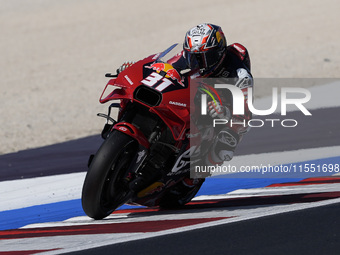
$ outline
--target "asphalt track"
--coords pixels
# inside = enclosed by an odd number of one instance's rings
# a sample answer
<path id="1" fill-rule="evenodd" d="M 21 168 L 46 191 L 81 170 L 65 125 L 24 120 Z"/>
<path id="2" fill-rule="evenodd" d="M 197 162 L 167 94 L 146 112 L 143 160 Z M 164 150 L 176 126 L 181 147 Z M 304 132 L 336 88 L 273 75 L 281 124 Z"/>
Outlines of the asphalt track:
<path id="1" fill-rule="evenodd" d="M 134 240 L 71 253 L 73 254 L 340 254 L 340 229 L 338 217 L 340 209 L 340 203 L 327 205 L 276 214 L 270 214 L 250 219 L 163 235 L 140 240 Z M 336 117 L 339 113 L 339 108 L 328 108 L 311 111 L 314 117 L 303 116 L 298 112 L 291 112 L 287 118 L 294 118 L 299 120 L 299 124 L 296 128 L 269 127 L 253 128 L 240 145 L 237 151 L 237 155 L 244 155 L 268 152 L 277 152 L 301 149 L 340 145 L 340 123 Z M 101 142 L 101 138 L 97 135 L 86 138 L 50 146 L 0 156 L 1 181 L 52 175 L 74 172 L 83 172 L 86 168 L 86 164 L 88 155 L 95 152 Z M 240 206 L 247 210 L 264 208 L 268 205 L 290 205 L 314 202 L 320 202 L 340 197 L 340 188 L 329 192 L 316 192 L 308 194 L 294 194 L 275 196 L 262 196 L 255 198 L 245 198 L 222 200 L 214 203 L 198 202 L 188 205 L 184 214 L 191 214 L 219 210 L 233 212 Z M 328 183 L 338 183 L 338 178 L 319 180 L 311 180 L 309 184 Z M 144 212 L 135 215 L 142 215 L 148 218 L 159 215 L 163 212 Z M 176 215 L 182 212 L 175 211 L 171 213 Z M 0 254 L 16 254 L 1 252 Z"/>
<path id="2" fill-rule="evenodd" d="M 293 128 L 285 128 L 280 125 L 276 125 L 273 127 L 268 123 L 262 127 L 253 127 L 240 144 L 237 149 L 235 155 L 257 154 L 267 152 L 275 152 L 309 148 L 340 145 L 340 124 L 338 120 L 339 112 L 339 107 L 311 110 L 312 116 L 305 116 L 300 112 L 289 112 L 286 119 L 297 119 L 299 122 L 297 126 Z M 88 156 L 96 152 L 102 142 L 100 135 L 96 135 L 80 139 L 36 149 L 21 151 L 0 156 L 0 181 L 28 178 L 86 171 Z M 268 119 L 277 119 L 279 116 L 273 115 L 265 118 Z M 262 117 L 255 117 L 258 119 L 265 119 Z"/>
<path id="3" fill-rule="evenodd" d="M 175 234 L 134 241 L 118 244 L 77 252 L 69 253 L 74 255 L 107 254 L 198 254 L 223 254 L 254 255 L 275 254 L 279 255 L 296 254 L 340 254 L 340 248 L 339 236 L 340 222 L 339 218 L 340 208 L 340 204 L 332 205 L 292 212 L 245 221 L 239 222 L 207 228 L 194 230 Z"/>

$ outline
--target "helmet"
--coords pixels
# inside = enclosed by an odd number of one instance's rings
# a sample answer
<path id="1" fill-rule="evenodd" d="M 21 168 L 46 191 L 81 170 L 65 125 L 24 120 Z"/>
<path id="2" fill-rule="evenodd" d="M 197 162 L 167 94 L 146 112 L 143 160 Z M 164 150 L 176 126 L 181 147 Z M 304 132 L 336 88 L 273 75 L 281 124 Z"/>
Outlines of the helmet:
<path id="1" fill-rule="evenodd" d="M 188 66 L 192 69 L 199 68 L 201 74 L 206 74 L 215 70 L 219 65 L 225 57 L 226 45 L 227 45 L 225 36 L 220 26 L 215 25 L 207 23 L 204 23 L 192 28 L 186 33 L 184 43 L 183 45 L 184 53 Z"/>

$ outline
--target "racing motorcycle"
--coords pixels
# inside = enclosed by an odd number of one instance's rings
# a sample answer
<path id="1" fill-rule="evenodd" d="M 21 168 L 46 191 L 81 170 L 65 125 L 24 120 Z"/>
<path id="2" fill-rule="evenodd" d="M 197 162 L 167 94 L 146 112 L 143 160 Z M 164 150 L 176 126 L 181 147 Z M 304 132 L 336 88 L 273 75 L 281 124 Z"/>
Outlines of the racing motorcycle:
<path id="1" fill-rule="evenodd" d="M 149 206 L 159 206 L 165 208 L 174 208 L 188 203 L 196 194 L 205 180 L 204 178 L 190 178 L 190 167 L 194 158 L 198 163 L 209 148 L 210 145 L 198 146 L 202 141 L 202 136 L 193 119 L 195 106 L 190 100 L 199 89 L 189 88 L 190 77 L 175 69 L 172 64 L 180 55 L 181 50 L 178 44 L 174 44 L 163 52 L 152 55 L 135 63 L 131 66 L 117 74 L 106 74 L 110 79 L 106 85 L 100 98 L 100 103 L 105 103 L 111 101 L 107 114 L 97 114 L 107 119 L 101 135 L 104 141 L 95 155 L 91 155 L 88 164 L 89 168 L 82 189 L 82 208 L 88 216 L 95 219 L 105 218 L 121 205 L 126 204 Z M 118 116 L 116 120 L 111 117 L 112 108 L 118 108 Z M 191 185 L 182 185 L 185 178 L 191 180 Z M 207 136 L 206 142 L 211 143 L 213 137 Z"/>

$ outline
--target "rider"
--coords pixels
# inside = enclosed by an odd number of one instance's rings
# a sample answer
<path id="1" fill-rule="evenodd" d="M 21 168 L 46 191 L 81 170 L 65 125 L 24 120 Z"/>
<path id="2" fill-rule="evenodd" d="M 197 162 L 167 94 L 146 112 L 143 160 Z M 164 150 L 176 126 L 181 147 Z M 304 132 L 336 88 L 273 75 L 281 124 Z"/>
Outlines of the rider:
<path id="1" fill-rule="evenodd" d="M 235 43 L 228 46 L 223 32 L 220 26 L 215 25 L 208 23 L 203 23 L 192 28 L 186 33 L 183 48 L 183 53 L 181 58 L 172 65 L 180 69 L 188 68 L 192 70 L 190 73 L 192 76 L 196 69 L 197 76 L 205 78 L 226 78 L 243 91 L 245 100 L 244 99 L 245 115 L 232 115 L 232 105 L 226 102 L 232 102 L 231 93 L 225 93 L 221 95 L 223 103 L 223 107 L 217 100 L 208 102 L 208 111 L 211 117 L 230 120 L 237 124 L 223 126 L 216 137 L 213 147 L 206 159 L 206 165 L 212 165 L 221 164 L 232 159 L 234 154 L 235 149 L 242 137 L 249 129 L 247 123 L 252 117 L 247 104 L 247 88 L 253 86 L 253 79 L 250 70 L 250 61 L 247 49 L 239 43 Z"/>
<path id="2" fill-rule="evenodd" d="M 232 159 L 236 148 L 242 137 L 249 129 L 248 122 L 252 117 L 247 104 L 247 88 L 253 86 L 253 79 L 250 70 L 250 59 L 247 49 L 239 43 L 235 43 L 228 45 L 224 34 L 220 26 L 215 25 L 208 23 L 203 23 L 194 27 L 187 31 L 183 45 L 183 54 L 175 60 L 172 64 L 177 70 L 183 70 L 190 69 L 189 74 L 197 77 L 208 78 L 228 78 L 232 78 L 234 85 L 238 87 L 243 91 L 245 100 L 244 103 L 245 115 L 232 115 L 232 104 L 226 102 L 232 102 L 231 93 L 226 93 L 220 96 L 225 104 L 221 105 L 218 101 L 214 101 L 208 102 L 208 112 L 211 117 L 229 120 L 233 120 L 233 123 L 241 123 L 239 124 L 228 125 L 221 127 L 212 147 L 205 161 L 206 165 L 219 165 Z M 132 62 L 125 62 L 116 72 L 120 72 L 134 63 Z"/>

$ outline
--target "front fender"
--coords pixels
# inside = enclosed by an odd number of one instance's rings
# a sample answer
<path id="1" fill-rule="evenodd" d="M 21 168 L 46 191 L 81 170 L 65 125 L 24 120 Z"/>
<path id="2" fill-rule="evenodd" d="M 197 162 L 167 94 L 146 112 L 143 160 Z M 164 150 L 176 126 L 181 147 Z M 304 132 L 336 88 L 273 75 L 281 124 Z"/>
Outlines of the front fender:
<path id="1" fill-rule="evenodd" d="M 115 124 L 112 129 L 112 130 L 116 130 L 128 135 L 138 141 L 138 143 L 144 147 L 144 148 L 148 149 L 150 148 L 150 144 L 148 140 L 145 136 L 143 132 L 132 124 L 127 122 L 122 122 Z"/>

